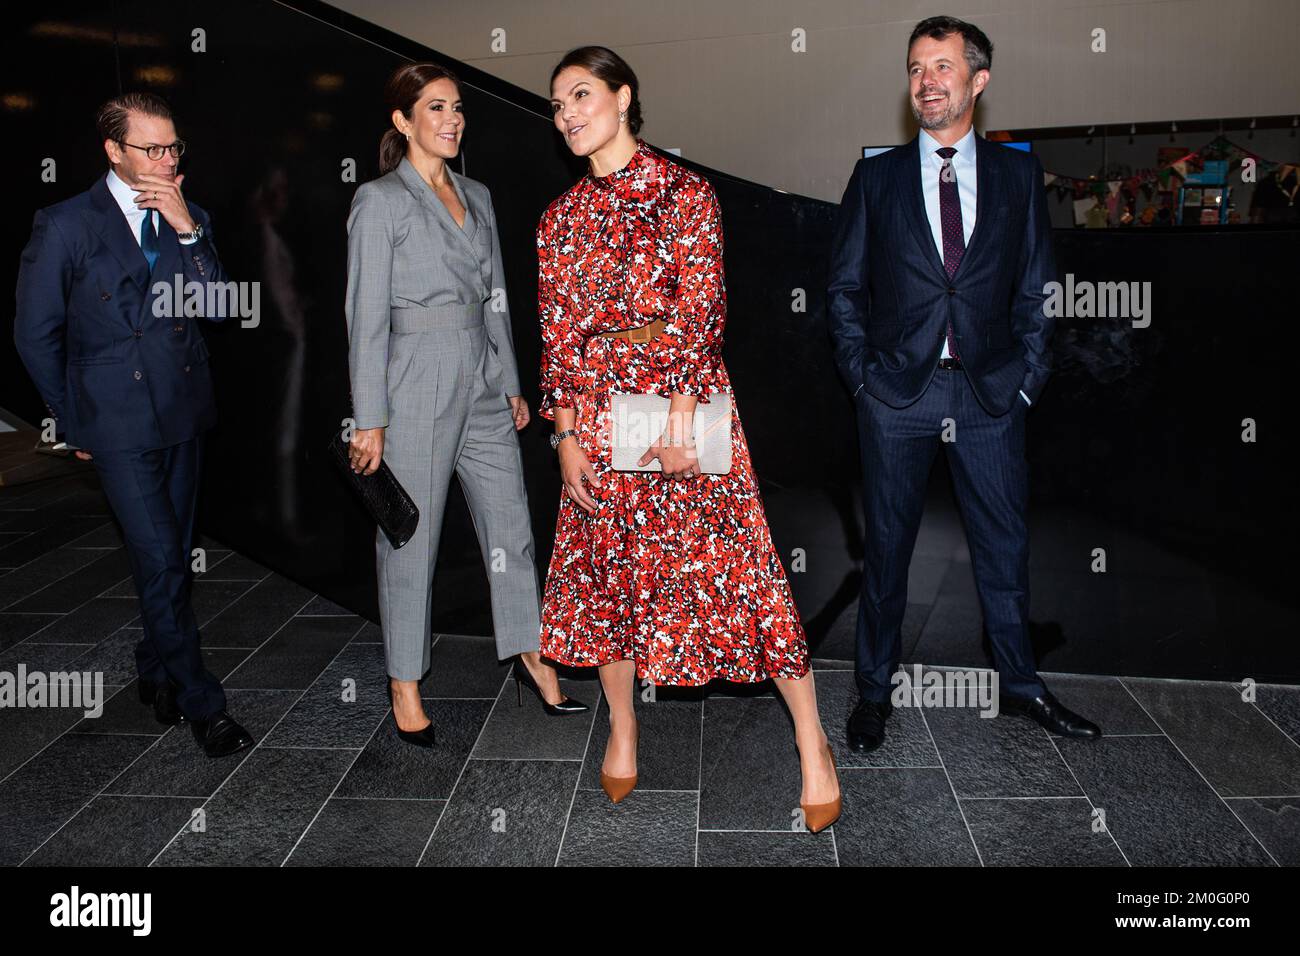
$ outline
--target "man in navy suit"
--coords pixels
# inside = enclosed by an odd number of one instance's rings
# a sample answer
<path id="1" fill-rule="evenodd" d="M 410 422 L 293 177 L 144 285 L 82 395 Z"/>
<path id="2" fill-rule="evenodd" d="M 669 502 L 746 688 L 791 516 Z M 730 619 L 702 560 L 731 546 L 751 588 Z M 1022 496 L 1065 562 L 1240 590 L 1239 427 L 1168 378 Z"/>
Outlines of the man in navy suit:
<path id="1" fill-rule="evenodd" d="M 909 144 L 857 162 L 841 202 L 831 254 L 828 315 L 838 370 L 854 394 L 862 452 L 866 530 L 863 578 L 856 634 L 856 680 L 861 698 L 848 723 L 849 746 L 866 752 L 881 746 L 891 709 L 891 678 L 898 666 L 909 565 L 921 517 L 927 478 L 938 447 L 944 446 L 965 522 L 980 601 L 997 668 L 1001 710 L 1032 718 L 1055 734 L 1100 737 L 1100 729 L 1060 704 L 1037 675 L 1028 633 L 1027 465 L 1024 451 L 1025 417 L 1048 378 L 1053 320 L 1044 314 L 1045 285 L 1056 278 L 1041 165 L 1035 156 L 990 143 L 973 133 L 973 107 L 990 78 L 992 44 L 979 28 L 952 17 L 935 17 L 919 22 L 908 41 L 909 102 L 921 131 Z"/>
<path id="2" fill-rule="evenodd" d="M 77 457 L 94 462 L 104 492 L 122 528 L 141 607 L 144 636 L 135 650 L 140 697 L 165 725 L 187 721 L 208 756 L 225 756 L 252 745 L 252 737 L 228 715 L 222 684 L 204 667 L 190 595 L 190 559 L 204 433 L 216 420 L 207 349 L 191 307 L 177 309 L 176 283 L 226 283 L 205 211 L 183 198 L 177 167 L 182 150 L 167 103 L 150 93 L 118 96 L 101 107 L 96 124 L 111 169 L 87 191 L 37 212 L 19 270 L 14 342 L 55 423 L 56 438 L 76 448 Z"/>

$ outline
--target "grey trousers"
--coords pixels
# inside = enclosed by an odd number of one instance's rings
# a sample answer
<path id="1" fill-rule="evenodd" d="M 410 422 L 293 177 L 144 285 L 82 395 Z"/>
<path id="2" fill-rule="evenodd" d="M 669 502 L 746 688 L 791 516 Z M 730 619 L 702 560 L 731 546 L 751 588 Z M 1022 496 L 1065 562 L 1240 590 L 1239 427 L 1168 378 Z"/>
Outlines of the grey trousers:
<path id="1" fill-rule="evenodd" d="M 376 534 L 377 573 L 382 630 L 389 676 L 401 680 L 419 680 L 430 667 L 432 585 L 444 509 L 452 473 L 458 477 L 469 506 L 487 570 L 498 659 L 539 649 L 541 598 L 520 447 L 502 382 L 501 367 L 480 319 L 435 324 L 422 331 L 391 335 L 388 367 L 389 423 L 385 431 L 383 458 L 421 510 L 417 532 L 403 548 L 395 551 L 381 531 Z"/>

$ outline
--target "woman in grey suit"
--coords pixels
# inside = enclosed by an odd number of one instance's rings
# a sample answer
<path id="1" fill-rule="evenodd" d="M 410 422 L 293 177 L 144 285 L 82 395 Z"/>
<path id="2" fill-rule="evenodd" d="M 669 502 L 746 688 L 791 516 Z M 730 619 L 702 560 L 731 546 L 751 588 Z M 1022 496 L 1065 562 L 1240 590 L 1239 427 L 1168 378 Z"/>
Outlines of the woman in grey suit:
<path id="1" fill-rule="evenodd" d="M 402 66 L 389 79 L 385 93 L 393 125 L 380 144 L 381 177 L 357 188 L 348 220 L 348 285 L 346 303 L 355 430 L 350 449 L 353 470 L 370 474 L 385 460 L 420 509 L 419 529 L 403 549 L 395 550 L 382 533 L 375 534 L 380 612 L 395 720 L 401 739 L 424 747 L 433 745 L 433 729 L 419 699 L 418 682 L 430 665 L 431 588 L 444 505 L 453 470 L 463 485 L 488 571 L 498 658 L 518 657 L 514 673 L 520 694 L 525 683 L 537 693 L 549 715 L 582 712 L 587 706 L 562 695 L 554 669 L 539 658 L 540 596 L 517 431 L 529 423 L 529 409 L 520 394 L 495 216 L 486 186 L 454 172 L 447 161 L 457 156 L 465 123 L 458 80 L 448 69 L 427 63 Z"/>

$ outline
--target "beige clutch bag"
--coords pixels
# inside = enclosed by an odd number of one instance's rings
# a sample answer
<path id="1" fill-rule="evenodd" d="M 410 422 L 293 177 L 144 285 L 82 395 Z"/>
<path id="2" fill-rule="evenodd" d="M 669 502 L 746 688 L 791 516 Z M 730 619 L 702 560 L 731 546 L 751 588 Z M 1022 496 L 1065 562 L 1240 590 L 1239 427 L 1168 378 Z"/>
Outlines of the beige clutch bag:
<path id="1" fill-rule="evenodd" d="M 646 466 L 638 466 L 637 461 L 662 433 L 667 425 L 671 399 L 654 394 L 635 394 L 613 393 L 611 397 L 611 436 L 612 468 L 617 471 L 662 472 L 662 465 L 657 457 Z M 694 436 L 700 474 L 728 474 L 731 469 L 731 424 L 732 414 L 731 395 L 727 393 L 710 393 L 708 403 L 697 403 L 693 418 Z"/>

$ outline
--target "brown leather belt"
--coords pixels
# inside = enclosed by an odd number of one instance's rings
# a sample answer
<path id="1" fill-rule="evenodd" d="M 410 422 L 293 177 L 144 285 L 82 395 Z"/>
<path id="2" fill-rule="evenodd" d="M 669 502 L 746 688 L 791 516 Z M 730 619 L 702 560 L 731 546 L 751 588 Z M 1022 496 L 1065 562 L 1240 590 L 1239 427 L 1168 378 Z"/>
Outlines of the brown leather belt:
<path id="1" fill-rule="evenodd" d="M 600 337 L 608 339 L 620 338 L 635 343 L 642 343 L 650 341 L 666 328 L 667 322 L 661 318 L 656 320 L 644 326 L 635 328 L 611 332 L 599 333 Z"/>

